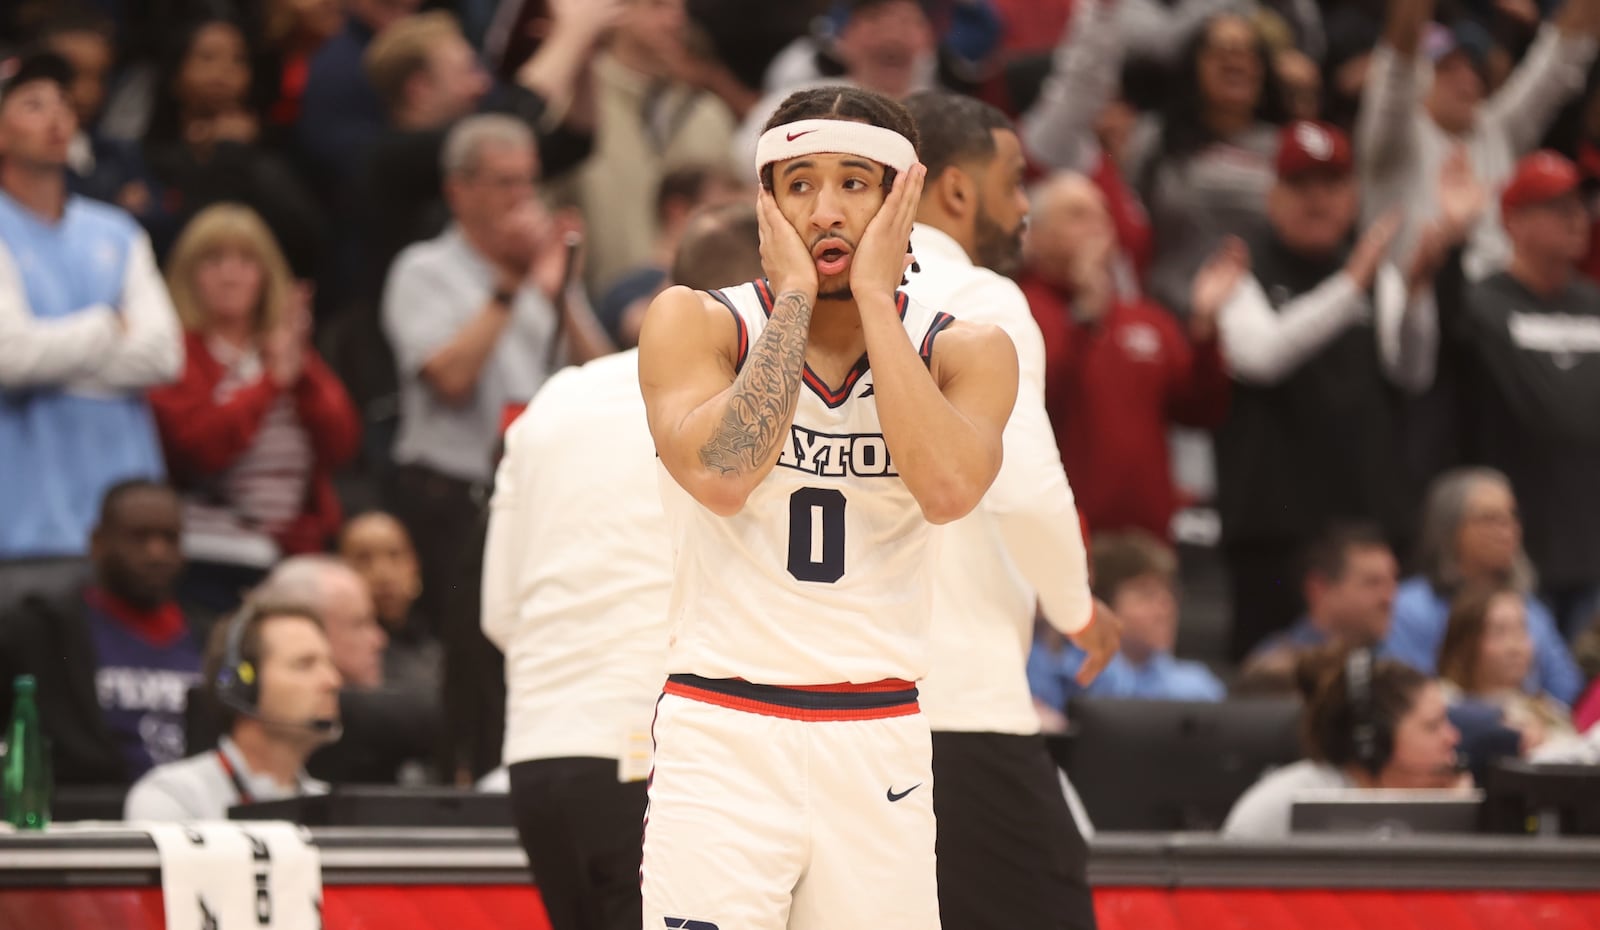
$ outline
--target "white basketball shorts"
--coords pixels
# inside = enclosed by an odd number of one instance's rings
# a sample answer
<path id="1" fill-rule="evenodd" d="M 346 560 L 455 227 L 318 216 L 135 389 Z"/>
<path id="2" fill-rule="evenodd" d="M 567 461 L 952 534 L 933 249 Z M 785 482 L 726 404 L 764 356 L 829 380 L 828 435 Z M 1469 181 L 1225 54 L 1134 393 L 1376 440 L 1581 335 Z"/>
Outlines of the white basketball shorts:
<path id="1" fill-rule="evenodd" d="M 792 689 L 674 674 L 659 701 L 654 728 L 657 755 L 650 785 L 641 879 L 646 930 L 939 930 L 930 731 L 917 706 L 915 686 L 902 681 Z"/>

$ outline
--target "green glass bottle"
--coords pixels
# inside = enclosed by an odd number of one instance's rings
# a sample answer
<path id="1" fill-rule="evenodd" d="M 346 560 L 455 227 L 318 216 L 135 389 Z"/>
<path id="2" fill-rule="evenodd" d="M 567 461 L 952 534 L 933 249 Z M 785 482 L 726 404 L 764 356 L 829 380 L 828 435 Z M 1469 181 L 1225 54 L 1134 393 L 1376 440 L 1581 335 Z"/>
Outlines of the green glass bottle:
<path id="1" fill-rule="evenodd" d="M 4 761 L 3 792 L 6 819 L 17 828 L 40 830 L 47 828 L 50 818 L 51 775 L 38 713 L 36 698 L 37 685 L 34 676 L 22 675 L 15 678 L 13 711 L 7 732 L 7 749 Z"/>

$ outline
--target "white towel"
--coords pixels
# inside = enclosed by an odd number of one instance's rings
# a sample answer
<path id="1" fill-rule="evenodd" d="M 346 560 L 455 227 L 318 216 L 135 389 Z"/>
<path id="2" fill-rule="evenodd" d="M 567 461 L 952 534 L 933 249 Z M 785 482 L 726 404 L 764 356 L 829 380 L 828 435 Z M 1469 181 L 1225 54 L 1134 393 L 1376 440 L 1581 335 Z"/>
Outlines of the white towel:
<path id="1" fill-rule="evenodd" d="M 166 930 L 314 930 L 321 927 L 321 891 L 320 858 L 304 830 L 292 824 L 275 822 L 223 822 L 181 824 L 145 822 L 127 824 L 128 828 L 148 833 L 157 846 L 160 855 Z"/>

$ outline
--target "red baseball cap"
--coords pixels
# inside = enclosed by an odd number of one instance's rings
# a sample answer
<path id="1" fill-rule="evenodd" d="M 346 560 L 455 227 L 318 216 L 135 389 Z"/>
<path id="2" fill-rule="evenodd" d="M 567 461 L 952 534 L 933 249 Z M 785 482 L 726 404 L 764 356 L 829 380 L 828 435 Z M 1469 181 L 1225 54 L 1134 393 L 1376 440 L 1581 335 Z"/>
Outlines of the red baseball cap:
<path id="1" fill-rule="evenodd" d="M 1283 180 L 1293 180 L 1310 174 L 1349 175 L 1354 169 L 1351 145 L 1345 133 L 1329 123 L 1301 120 L 1290 123 L 1282 130 L 1276 164 L 1277 175 Z"/>
<path id="2" fill-rule="evenodd" d="M 1524 157 L 1518 162 L 1511 177 L 1501 193 L 1501 212 L 1503 216 L 1525 206 L 1555 199 L 1577 191 L 1581 182 L 1581 175 L 1574 163 L 1559 153 L 1549 150 L 1541 150 Z"/>

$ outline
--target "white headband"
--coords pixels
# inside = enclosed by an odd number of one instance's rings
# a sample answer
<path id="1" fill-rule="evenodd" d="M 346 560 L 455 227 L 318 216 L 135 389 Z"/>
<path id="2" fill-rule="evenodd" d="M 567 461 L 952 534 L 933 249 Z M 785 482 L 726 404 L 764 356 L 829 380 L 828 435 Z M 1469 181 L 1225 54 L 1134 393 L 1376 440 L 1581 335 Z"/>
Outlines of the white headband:
<path id="1" fill-rule="evenodd" d="M 909 139 L 892 130 L 855 121 L 830 119 L 808 119 L 777 126 L 765 132 L 759 139 L 756 150 L 758 171 L 773 163 L 807 155 L 827 153 L 856 155 L 872 160 L 903 173 L 916 163 L 917 155 Z"/>

